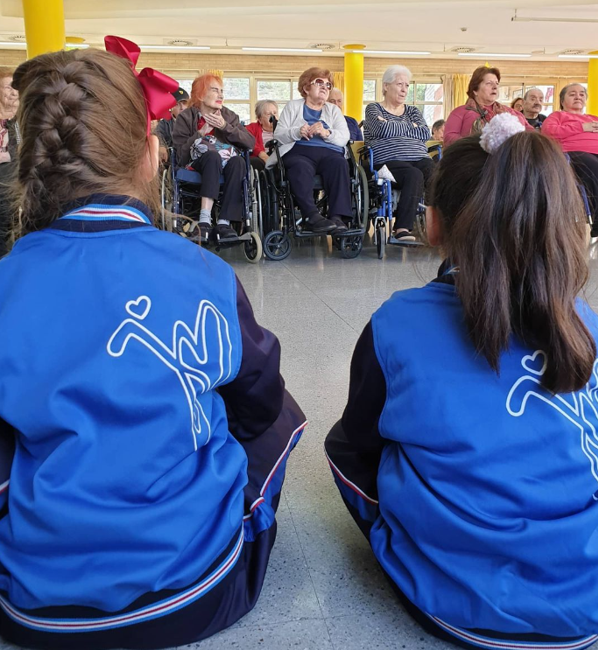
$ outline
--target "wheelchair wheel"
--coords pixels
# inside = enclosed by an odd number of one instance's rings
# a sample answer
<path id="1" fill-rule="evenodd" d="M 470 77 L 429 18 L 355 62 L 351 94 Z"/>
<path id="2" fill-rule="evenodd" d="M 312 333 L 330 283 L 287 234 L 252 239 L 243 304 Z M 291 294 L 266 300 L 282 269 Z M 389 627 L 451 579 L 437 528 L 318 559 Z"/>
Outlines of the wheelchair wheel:
<path id="1" fill-rule="evenodd" d="M 244 243 L 243 248 L 244 254 L 248 262 L 253 263 L 258 263 L 262 257 L 263 251 L 262 244 L 261 240 L 259 236 L 256 232 L 250 232 L 251 240 Z"/>
<path id="2" fill-rule="evenodd" d="M 356 188 L 354 199 L 355 220 L 365 229 L 367 229 L 369 212 L 369 189 L 367 176 L 365 170 L 358 164 L 357 169 L 359 183 Z"/>
<path id="3" fill-rule="evenodd" d="M 292 244 L 289 235 L 280 231 L 272 231 L 266 235 L 263 244 L 263 248 L 266 258 L 275 261 L 281 261 L 287 258 L 291 251 L 291 246 Z"/>
<path id="4" fill-rule="evenodd" d="M 360 254 L 363 246 L 363 235 L 352 235 L 354 236 L 340 237 L 340 247 L 341 256 L 345 259 L 354 259 Z"/>
<path id="5" fill-rule="evenodd" d="M 385 255 L 386 237 L 386 224 L 380 224 L 376 226 L 376 242 L 378 258 L 383 259 Z"/>
<path id="6" fill-rule="evenodd" d="M 161 224 L 163 230 L 167 230 L 172 232 L 173 227 L 172 220 L 173 194 L 171 180 L 171 173 L 169 167 L 164 167 L 162 171 L 161 182 Z"/>
<path id="7" fill-rule="evenodd" d="M 418 207 L 414 224 L 414 234 L 425 246 L 429 246 L 429 241 L 427 236 L 426 227 L 426 215 L 425 208 L 421 203 Z"/>
<path id="8" fill-rule="evenodd" d="M 265 171 L 261 171 L 258 175 L 259 197 L 261 205 L 261 233 L 262 239 L 269 231 L 273 229 L 273 218 L 271 212 L 272 209 L 270 195 L 270 189 L 267 176 Z"/>

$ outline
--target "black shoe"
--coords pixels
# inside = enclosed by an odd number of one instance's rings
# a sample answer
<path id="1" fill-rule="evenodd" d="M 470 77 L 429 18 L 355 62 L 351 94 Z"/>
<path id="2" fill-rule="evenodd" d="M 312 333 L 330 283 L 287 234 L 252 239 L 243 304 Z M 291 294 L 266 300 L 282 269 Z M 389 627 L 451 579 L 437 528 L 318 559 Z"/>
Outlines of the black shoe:
<path id="1" fill-rule="evenodd" d="M 212 228 L 210 224 L 199 222 L 200 239 L 199 237 L 201 243 L 207 243 L 209 239 L 211 232 Z"/>
<path id="2" fill-rule="evenodd" d="M 216 237 L 221 241 L 235 239 L 239 238 L 236 232 L 230 225 L 222 224 L 217 224 L 214 229 Z"/>
<path id="3" fill-rule="evenodd" d="M 337 216 L 334 216 L 329 219 L 336 226 L 335 230 L 330 233 L 333 236 L 339 235 L 347 231 L 348 229 L 346 225 L 341 218 Z"/>
<path id="4" fill-rule="evenodd" d="M 313 220 L 308 218 L 307 223 L 308 229 L 314 233 L 324 233 L 328 234 L 337 229 L 337 225 L 331 221 L 325 218 L 321 217 L 317 218 L 317 217 Z"/>

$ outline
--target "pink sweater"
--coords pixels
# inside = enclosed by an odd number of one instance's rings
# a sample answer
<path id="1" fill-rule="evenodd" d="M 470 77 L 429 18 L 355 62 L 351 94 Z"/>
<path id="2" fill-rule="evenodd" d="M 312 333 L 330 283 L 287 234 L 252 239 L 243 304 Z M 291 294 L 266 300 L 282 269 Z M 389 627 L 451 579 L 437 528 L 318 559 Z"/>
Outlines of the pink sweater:
<path id="1" fill-rule="evenodd" d="M 444 145 L 447 146 L 460 139 L 469 136 L 474 123 L 480 116 L 478 112 L 474 110 L 468 109 L 466 104 L 456 108 L 452 111 L 447 119 L 445 126 Z M 515 115 L 526 128 L 528 130 L 533 130 L 523 115 L 509 107 L 502 107 L 505 111 Z M 494 111 L 489 111 L 488 118 L 494 117 Z"/>
<path id="2" fill-rule="evenodd" d="M 547 135 L 558 141 L 565 152 L 580 151 L 594 154 L 598 154 L 598 133 L 583 131 L 583 124 L 598 121 L 598 117 L 593 115 L 578 114 L 570 113 L 563 111 L 557 111 L 548 116 L 542 125 L 541 133 Z"/>

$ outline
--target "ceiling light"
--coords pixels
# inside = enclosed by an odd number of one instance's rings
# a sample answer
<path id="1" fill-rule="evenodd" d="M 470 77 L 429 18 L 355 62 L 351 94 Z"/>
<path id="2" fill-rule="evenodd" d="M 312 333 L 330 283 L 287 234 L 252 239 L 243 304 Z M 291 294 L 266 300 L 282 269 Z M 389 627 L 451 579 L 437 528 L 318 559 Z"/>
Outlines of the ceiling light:
<path id="1" fill-rule="evenodd" d="M 598 19 L 592 18 L 566 18 L 534 17 L 521 17 L 516 15 L 510 19 L 513 22 L 551 22 L 582 23 L 598 23 Z"/>
<path id="2" fill-rule="evenodd" d="M 322 52 L 322 49 L 312 48 L 287 48 L 265 47 L 242 47 L 241 49 L 245 51 L 257 51 L 280 52 Z"/>
<path id="3" fill-rule="evenodd" d="M 65 46 L 66 48 L 75 49 L 85 49 L 90 47 L 89 44 L 81 43 L 66 43 Z"/>
<path id="4" fill-rule="evenodd" d="M 465 56 L 483 58 L 492 58 L 496 57 L 515 58 L 528 58 L 532 55 L 528 53 L 495 53 L 475 52 L 471 53 L 461 52 L 457 56 Z"/>
<path id="5" fill-rule="evenodd" d="M 169 50 L 186 51 L 190 51 L 209 50 L 212 49 L 208 46 L 183 46 L 161 45 L 140 45 L 141 50 Z"/>
<path id="6" fill-rule="evenodd" d="M 24 42 L 4 41 L 0 41 L 0 47 L 7 46 L 9 46 L 21 48 L 26 46 L 26 43 Z"/>
<path id="7" fill-rule="evenodd" d="M 559 58 L 570 59 L 578 59 L 583 60 L 594 59 L 598 58 L 598 54 L 593 56 L 588 54 L 574 55 L 561 54 L 557 57 Z"/>
<path id="8" fill-rule="evenodd" d="M 428 51 L 404 51 L 382 50 L 351 50 L 355 53 L 372 54 L 381 54 L 404 55 L 429 55 L 432 53 Z"/>

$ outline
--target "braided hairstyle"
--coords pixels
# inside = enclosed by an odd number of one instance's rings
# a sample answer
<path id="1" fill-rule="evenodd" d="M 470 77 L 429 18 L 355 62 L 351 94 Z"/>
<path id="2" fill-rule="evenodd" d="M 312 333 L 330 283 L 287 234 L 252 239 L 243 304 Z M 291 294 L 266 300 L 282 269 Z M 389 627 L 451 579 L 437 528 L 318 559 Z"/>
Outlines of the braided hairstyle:
<path id="1" fill-rule="evenodd" d="M 158 202 L 157 186 L 142 179 L 140 169 L 147 153 L 148 144 L 145 100 L 140 86 L 128 62 L 110 53 L 91 49 L 43 54 L 20 65 L 14 74 L 13 85 L 20 93 L 20 104 L 17 116 L 22 135 L 15 192 L 17 205 L 21 210 L 21 217 L 15 233 L 17 237 L 46 227 L 63 214 L 65 205 L 79 198 L 95 193 L 132 195 L 146 202 L 155 210 Z"/>

